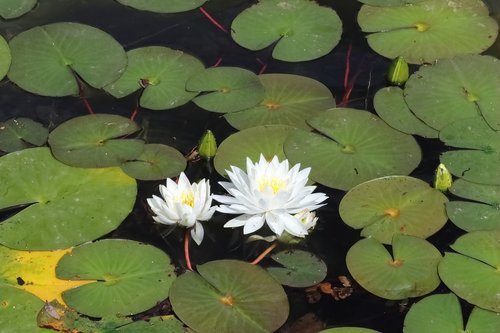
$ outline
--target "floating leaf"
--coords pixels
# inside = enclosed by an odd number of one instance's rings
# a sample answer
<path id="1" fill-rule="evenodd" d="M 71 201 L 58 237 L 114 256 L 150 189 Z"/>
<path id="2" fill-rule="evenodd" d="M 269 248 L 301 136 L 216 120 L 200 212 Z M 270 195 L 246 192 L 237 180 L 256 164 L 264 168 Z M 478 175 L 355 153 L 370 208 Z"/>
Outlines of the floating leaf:
<path id="1" fill-rule="evenodd" d="M 290 134 L 284 145 L 285 154 L 292 164 L 300 163 L 304 166 L 312 167 L 310 178 L 315 181 L 327 186 L 343 190 L 347 190 L 358 184 L 373 178 L 397 174 L 404 175 L 408 174 L 419 164 L 421 157 L 421 150 L 413 137 L 395 130 L 388 126 L 378 117 L 366 111 L 344 108 L 337 108 L 324 113 L 309 120 L 308 124 L 319 132 L 319 134 L 298 130 Z"/>
<path id="2" fill-rule="evenodd" d="M 186 11 L 194 9 L 204 4 L 207 0 L 146 0 L 116 0 L 121 4 L 132 7 L 136 9 L 154 12 L 161 13 L 174 13 Z"/>
<path id="3" fill-rule="evenodd" d="M 100 88 L 116 80 L 122 73 L 127 63 L 126 55 L 121 45 L 108 34 L 96 28 L 78 23 L 55 23 L 42 26 L 38 26 L 23 32 L 11 39 L 9 44 L 12 55 L 12 61 L 8 75 L 9 79 L 25 90 L 37 94 L 47 96 L 58 96 L 77 95 L 79 91 L 76 75 L 93 87 Z"/>
<path id="4" fill-rule="evenodd" d="M 273 260 L 282 265 L 282 267 L 276 267 L 272 266 L 266 268 L 268 272 L 282 284 L 288 286 L 302 288 L 311 286 L 319 283 L 326 277 L 327 269 L 326 264 L 320 259 L 311 253 L 299 250 L 292 250 L 290 251 L 283 251 L 270 256 Z"/>
<path id="5" fill-rule="evenodd" d="M 127 52 L 128 64 L 124 74 L 116 81 L 105 87 L 106 91 L 115 97 L 121 98 L 143 88 L 140 98 L 140 106 L 146 108 L 155 110 L 172 109 L 188 102 L 198 94 L 194 92 L 189 92 L 185 90 L 186 82 L 190 77 L 204 69 L 203 64 L 197 59 L 192 56 L 181 51 L 159 46 L 151 46 L 131 50 Z"/>
<path id="6" fill-rule="evenodd" d="M 404 325 L 404 333 L 419 333 L 423 332 L 434 333 L 477 332 L 486 333 L 496 333 L 500 327 L 500 315 L 496 313 L 475 307 L 468 319 L 467 325 L 465 329 L 463 324 L 462 313 L 459 302 L 456 296 L 451 294 L 442 294 L 429 296 L 413 305 L 405 318 Z"/>
<path id="7" fill-rule="evenodd" d="M 70 167 L 55 160 L 47 148 L 32 148 L 8 154 L 0 158 L 0 181 L 3 191 L 0 197 L 0 209 L 15 209 L 21 207 L 26 207 L 0 223 L 0 243 L 11 248 L 26 250 L 48 250 L 65 248 L 98 238 L 115 229 L 131 211 L 134 204 L 137 190 L 135 180 L 127 176 L 118 168 L 86 169 Z"/>
<path id="8" fill-rule="evenodd" d="M 18 333 L 22 332 L 31 333 L 49 333 L 54 331 L 39 328 L 36 320 L 38 311 L 43 307 L 44 302 L 31 294 L 18 289 L 6 286 L 0 285 L 0 331 L 3 333 Z"/>
<path id="9" fill-rule="evenodd" d="M 42 126 L 43 125 L 28 118 L 12 118 L 4 122 L 0 122 L 0 150 L 7 152 L 11 152 L 35 146 L 40 146 L 46 143 L 48 135 L 48 129 Z"/>
<path id="10" fill-rule="evenodd" d="M 161 250 L 149 245 L 129 240 L 108 239 L 82 245 L 75 248 L 69 253 L 62 257 L 57 266 L 56 273 L 58 278 L 71 280 L 94 279 L 99 281 L 65 291 L 62 296 L 67 305 L 88 316 L 100 317 L 119 315 L 130 315 L 146 310 L 167 297 L 172 282 L 175 278 L 174 268 L 170 263 L 169 257 Z"/>
<path id="11" fill-rule="evenodd" d="M 448 215 L 451 221 L 460 228 L 468 231 L 496 229 L 500 230 L 500 185 L 488 185 L 469 182 L 461 179 L 455 181 L 449 191 L 457 196 L 467 199 L 476 201 L 477 202 L 463 201 L 454 201 L 448 202 L 446 206 Z"/>
<path id="12" fill-rule="evenodd" d="M 379 7 L 364 5 L 359 11 L 357 20 L 363 31 L 371 33 L 367 36 L 370 47 L 380 54 L 391 59 L 402 55 L 408 63 L 430 63 L 438 59 L 451 58 L 457 55 L 483 52 L 493 44 L 498 33 L 498 24 L 494 19 L 488 16 L 488 7 L 480 0 L 428 0 L 405 6 L 389 7 Z"/>
<path id="13" fill-rule="evenodd" d="M 396 6 L 401 6 L 410 4 L 414 4 L 420 2 L 425 1 L 427 0 L 358 0 L 358 1 L 368 5 L 375 6 L 385 7 Z"/>
<path id="14" fill-rule="evenodd" d="M 388 87 L 380 89 L 375 95 L 373 103 L 378 116 L 384 120 L 387 124 L 395 129 L 408 134 L 413 134 L 428 138 L 438 138 L 438 132 L 424 123 L 411 112 L 406 103 L 403 94 L 403 90 L 398 87 Z"/>
<path id="15" fill-rule="evenodd" d="M 142 180 L 157 180 L 169 178 L 179 175 L 186 167 L 187 162 L 184 156 L 177 150 L 169 146 L 160 144 L 145 144 L 142 154 L 133 160 L 125 162 L 121 167 L 126 174 L 134 178 Z"/>
<path id="16" fill-rule="evenodd" d="M 11 60 L 11 56 L 10 49 L 7 43 L 4 38 L 0 35 L 0 81 L 4 78 L 8 71 L 10 66 Z"/>
<path id="17" fill-rule="evenodd" d="M 364 237 L 372 237 L 385 244 L 390 244 L 394 235 L 399 234 L 411 235 L 422 238 L 427 238 L 442 228 L 447 221 L 445 205 L 448 201 L 447 197 L 438 190 L 431 187 L 425 182 L 419 179 L 406 176 L 389 176 L 368 181 L 360 184 L 351 189 L 343 198 L 339 206 L 339 212 L 343 222 L 356 229 L 364 228 L 360 234 Z"/>
<path id="18" fill-rule="evenodd" d="M 136 123 L 129 119 L 121 116 L 108 114 L 92 114 L 73 118 L 60 125 L 50 133 L 48 141 L 54 156 L 60 161 L 69 165 L 81 167 L 103 167 L 118 166 L 128 160 L 134 160 L 141 154 L 144 148 L 144 141 L 135 139 L 123 139 L 122 137 L 136 132 L 141 129 Z"/>
<path id="19" fill-rule="evenodd" d="M 437 272 L 437 266 L 442 257 L 439 251 L 431 244 L 425 240 L 416 237 L 403 235 L 395 235 L 392 242 L 393 256 L 389 253 L 383 245 L 373 238 L 362 239 L 353 245 L 349 250 L 346 257 L 347 266 L 352 276 L 363 288 L 380 297 L 393 300 L 422 296 L 431 292 L 438 286 L 440 282 Z"/>
<path id="20" fill-rule="evenodd" d="M 259 50 L 276 43 L 272 55 L 275 59 L 294 62 L 316 59 L 330 52 L 339 42 L 342 32 L 342 22 L 334 10 L 330 8 L 319 6 L 316 2 L 305 0 L 266 0 L 258 3 L 240 13 L 234 20 L 231 26 L 231 34 L 236 43 L 250 50 Z"/>
<path id="21" fill-rule="evenodd" d="M 287 137 L 296 129 L 292 127 L 284 125 L 266 125 L 249 128 L 233 134 L 224 140 L 220 145 L 214 160 L 214 164 L 215 168 L 220 175 L 227 176 L 226 170 L 230 170 L 230 166 L 235 166 L 245 170 L 247 157 L 256 163 L 262 153 L 266 159 L 271 160 L 275 154 L 281 160 L 286 159 L 283 149 L 283 145 Z"/>
<path id="22" fill-rule="evenodd" d="M 500 62 L 494 56 L 468 55 L 453 58 L 440 60 L 432 66 L 422 66 L 418 71 L 411 75 L 405 86 L 405 100 L 412 112 L 430 126 L 438 130 L 455 121 L 473 117 L 482 116 L 493 129 L 500 130 L 500 103 L 498 98 L 500 83 Z"/>
<path id="23" fill-rule="evenodd" d="M 209 333 L 213 332 L 220 333 L 238 332 L 243 333 L 272 332 L 278 329 L 285 321 L 288 315 L 289 307 L 287 297 L 282 287 L 264 270 L 258 266 L 243 262 L 232 260 L 219 260 L 196 266 L 199 273 L 189 272 L 182 275 L 175 280 L 170 291 L 170 300 L 175 313 L 186 325 L 199 332 Z"/>
<path id="24" fill-rule="evenodd" d="M 194 98 L 193 102 L 203 109 L 214 112 L 224 113 L 238 111 L 255 106 L 263 100 L 265 91 L 264 88 L 257 75 L 250 71 L 236 67 L 211 67 L 193 76 L 186 82 L 186 90 L 198 93 L 205 93 Z"/>
<path id="25" fill-rule="evenodd" d="M 379 333 L 381 332 L 377 331 L 371 329 L 359 327 L 339 327 L 335 328 L 332 328 L 324 330 L 319 331 L 318 333 Z"/>
<path id="26" fill-rule="evenodd" d="M 241 111 L 230 113 L 225 115 L 226 120 L 234 127 L 241 130 L 242 129 L 260 125 L 277 124 L 289 125 L 310 130 L 310 127 L 306 124 L 306 120 L 330 108 L 335 107 L 335 101 L 329 89 L 321 83 L 313 79 L 302 76 L 289 74 L 263 74 L 258 76 L 265 89 L 265 96 L 263 101 L 258 106 Z"/>
<path id="27" fill-rule="evenodd" d="M 0 0 L 0 16 L 5 19 L 11 19 L 19 17 L 32 10 L 37 3 L 37 0 Z M 2 77 L 0 74 L 0 78 Z"/>

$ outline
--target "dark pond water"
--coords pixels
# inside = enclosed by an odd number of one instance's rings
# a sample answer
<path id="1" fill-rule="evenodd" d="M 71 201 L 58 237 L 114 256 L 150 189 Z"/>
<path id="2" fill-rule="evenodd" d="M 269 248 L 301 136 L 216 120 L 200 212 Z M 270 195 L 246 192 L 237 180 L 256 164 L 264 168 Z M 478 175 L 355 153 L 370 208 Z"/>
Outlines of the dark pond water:
<path id="1" fill-rule="evenodd" d="M 279 72 L 298 74 L 316 79 L 328 86 L 340 103 L 345 92 L 343 83 L 346 65 L 346 56 L 350 48 L 350 81 L 354 86 L 346 106 L 371 110 L 373 94 L 385 84 L 384 74 L 390 61 L 370 51 L 355 19 L 361 3 L 351 0 L 317 1 L 335 9 L 343 21 L 343 35 L 340 44 L 329 54 L 315 61 L 291 63 L 272 60 L 269 50 L 251 52 L 236 45 L 229 36 L 220 30 L 197 10 L 184 13 L 166 15 L 138 11 L 121 5 L 113 1 L 91 0 L 42 0 L 36 9 L 20 19 L 0 23 L 0 33 L 8 39 L 20 32 L 35 26 L 54 22 L 71 21 L 92 25 L 109 33 L 128 50 L 142 46 L 161 45 L 182 50 L 197 57 L 209 68 L 220 59 L 223 66 L 237 66 L 258 72 L 265 62 L 267 73 Z M 355 286 L 353 294 L 344 300 L 337 301 L 325 295 L 316 304 L 309 304 L 303 290 L 287 289 L 292 306 L 288 325 L 307 313 L 313 313 L 329 327 L 344 326 L 363 326 L 389 333 L 402 331 L 404 317 L 408 306 L 415 302 L 390 302 L 374 296 Z M 184 153 L 189 152 L 206 129 L 212 129 L 219 142 L 235 131 L 220 115 L 202 110 L 191 102 L 177 109 L 162 111 L 139 110 L 136 120 L 144 128 L 146 141 L 171 145 Z M 328 265 L 328 281 L 339 286 L 337 275 L 350 275 L 345 265 L 345 253 L 359 238 L 359 232 L 348 227 L 339 218 L 337 208 L 344 193 L 319 186 L 319 190 L 329 194 L 328 205 L 317 211 L 321 221 L 304 246 L 321 257 Z M 21 90 L 5 79 L 0 84 L 0 121 L 15 117 L 29 117 L 51 128 L 68 119 L 88 113 L 78 97 L 50 98 L 33 95 Z M 153 224 L 146 208 L 145 199 L 157 191 L 158 182 L 140 182 L 138 199 L 134 210 L 118 229 L 106 237 L 134 239 L 152 244 L 165 250 L 177 265 L 184 266 L 182 247 L 182 233 L 172 232 Z M 221 228 L 226 218 L 218 216 L 206 227 L 206 236 L 201 246 L 191 248 L 192 263 L 197 264 L 217 259 L 228 258 L 251 260 L 263 249 L 261 244 L 241 245 L 243 240 L 240 228 L 234 231 Z M 99 91 L 87 90 L 86 94 L 95 112 L 130 116 L 136 107 L 137 95 L 118 100 Z M 233 18 L 242 10 L 256 1 L 240 0 L 211 0 L 203 7 L 225 27 L 229 27 Z M 440 154 L 445 148 L 436 140 L 419 140 L 424 153 L 424 160 L 411 175 L 430 182 Z M 430 239 L 442 252 L 462 233 L 452 225 L 448 225 Z M 210 176 L 215 192 L 222 192 L 215 182 L 221 178 L 215 173 L 210 173 L 204 162 L 190 163 L 186 172 L 191 180 Z M 500 12 L 499 1 L 489 0 L 490 6 L 495 14 Z M 498 57 L 500 49 L 498 43 L 489 50 Z M 441 285 L 437 292 L 446 292 L 445 287 Z"/>

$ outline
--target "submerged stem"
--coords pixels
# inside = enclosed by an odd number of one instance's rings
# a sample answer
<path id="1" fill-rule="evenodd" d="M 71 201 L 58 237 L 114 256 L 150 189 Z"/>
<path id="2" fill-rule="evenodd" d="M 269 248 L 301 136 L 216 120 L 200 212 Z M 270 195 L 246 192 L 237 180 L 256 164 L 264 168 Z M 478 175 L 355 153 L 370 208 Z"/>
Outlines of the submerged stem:
<path id="1" fill-rule="evenodd" d="M 190 238 L 189 231 L 190 233 L 189 229 L 186 229 L 185 233 L 184 242 L 184 253 L 187 267 L 190 271 L 194 271 L 193 270 L 190 259 L 189 250 L 189 240 Z"/>
<path id="2" fill-rule="evenodd" d="M 254 265 L 258 264 L 267 254 L 268 254 L 277 246 L 277 242 L 276 242 L 272 244 L 264 251 L 253 261 L 250 263 Z"/>

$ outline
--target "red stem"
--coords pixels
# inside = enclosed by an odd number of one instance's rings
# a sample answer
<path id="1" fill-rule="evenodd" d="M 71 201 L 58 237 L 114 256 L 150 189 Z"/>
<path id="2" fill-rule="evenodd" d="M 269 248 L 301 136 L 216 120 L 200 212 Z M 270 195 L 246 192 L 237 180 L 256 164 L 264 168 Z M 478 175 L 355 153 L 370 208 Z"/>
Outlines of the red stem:
<path id="1" fill-rule="evenodd" d="M 88 100 L 85 95 L 83 87 L 83 83 L 80 79 L 76 74 L 74 74 L 76 81 L 78 85 L 79 93 L 79 97 L 83 102 L 86 109 L 89 114 L 94 114 L 94 112 Z"/>
<path id="2" fill-rule="evenodd" d="M 203 14 L 205 16 L 216 26 L 222 31 L 226 33 L 228 33 L 228 31 L 219 23 L 202 7 L 199 7 L 199 9 Z"/>
<path id="3" fill-rule="evenodd" d="M 276 242 L 271 245 L 264 251 L 253 261 L 250 263 L 254 265 L 258 264 L 267 254 L 268 254 L 277 246 L 277 242 Z"/>
<path id="4" fill-rule="evenodd" d="M 350 68 L 350 60 L 352 48 L 352 43 L 350 43 L 347 50 L 346 57 L 346 65 L 344 79 L 344 89 L 347 89 L 348 85 Z"/>
<path id="5" fill-rule="evenodd" d="M 258 58 L 256 58 L 256 60 L 261 66 L 261 67 L 258 73 L 259 75 L 264 73 L 267 68 L 267 64 L 263 62 L 263 61 Z"/>
<path id="6" fill-rule="evenodd" d="M 218 58 L 216 62 L 212 67 L 218 67 L 222 61 L 223 57 L 222 56 Z"/>
<path id="7" fill-rule="evenodd" d="M 189 234 L 190 230 L 188 229 L 186 229 L 184 240 L 184 252 L 187 268 L 191 271 L 193 271 L 192 265 L 191 264 L 189 252 L 189 242 L 190 236 Z"/>

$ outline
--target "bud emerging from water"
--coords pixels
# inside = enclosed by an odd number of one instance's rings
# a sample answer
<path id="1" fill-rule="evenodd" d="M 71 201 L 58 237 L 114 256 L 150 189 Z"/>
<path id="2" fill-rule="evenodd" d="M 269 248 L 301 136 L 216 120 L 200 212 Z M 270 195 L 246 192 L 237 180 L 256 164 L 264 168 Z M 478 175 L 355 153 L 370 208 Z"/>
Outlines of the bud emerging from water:
<path id="1" fill-rule="evenodd" d="M 211 131 L 210 130 L 206 130 L 202 137 L 201 137 L 198 148 L 198 152 L 199 156 L 203 158 L 208 160 L 214 157 L 216 153 L 217 149 L 217 146 L 215 137 Z"/>
<path id="2" fill-rule="evenodd" d="M 400 86 L 404 84 L 408 80 L 409 76 L 409 67 L 407 63 L 403 57 L 399 56 L 393 60 L 389 68 L 387 75 L 388 82 L 392 84 Z"/>
<path id="3" fill-rule="evenodd" d="M 440 163 L 437 168 L 435 174 L 435 176 L 434 187 L 439 190 L 443 192 L 447 191 L 452 185 L 452 176 L 450 172 L 448 170 L 443 163 Z"/>

